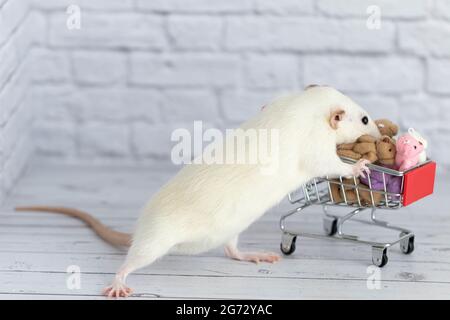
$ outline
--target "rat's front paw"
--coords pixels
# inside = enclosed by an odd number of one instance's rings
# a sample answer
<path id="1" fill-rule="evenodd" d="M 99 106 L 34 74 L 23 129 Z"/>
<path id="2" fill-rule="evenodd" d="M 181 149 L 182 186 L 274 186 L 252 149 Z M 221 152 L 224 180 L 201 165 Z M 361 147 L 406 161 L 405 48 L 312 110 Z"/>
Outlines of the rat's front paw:
<path id="1" fill-rule="evenodd" d="M 110 286 L 109 286 L 104 289 L 102 293 L 106 296 L 110 298 L 113 298 L 126 297 L 130 296 L 132 292 L 132 289 L 123 284 L 114 284 Z"/>
<path id="2" fill-rule="evenodd" d="M 356 177 L 362 176 L 364 178 L 366 177 L 365 174 L 369 175 L 370 173 L 370 169 L 366 166 L 371 163 L 370 161 L 365 159 L 360 159 L 353 167 L 353 175 Z"/>

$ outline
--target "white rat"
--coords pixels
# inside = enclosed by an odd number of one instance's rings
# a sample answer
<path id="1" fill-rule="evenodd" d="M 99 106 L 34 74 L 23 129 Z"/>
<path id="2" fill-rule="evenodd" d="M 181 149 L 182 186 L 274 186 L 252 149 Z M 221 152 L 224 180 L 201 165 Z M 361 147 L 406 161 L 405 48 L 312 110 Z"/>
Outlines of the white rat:
<path id="1" fill-rule="evenodd" d="M 368 172 L 367 161 L 362 160 L 353 165 L 342 162 L 336 153 L 336 145 L 353 142 L 362 135 L 367 134 L 380 138 L 379 130 L 366 111 L 346 96 L 331 87 L 313 86 L 301 93 L 278 99 L 266 106 L 263 111 L 242 125 L 241 129 L 279 129 L 278 164 L 275 174 L 264 174 L 258 164 L 188 164 L 152 197 L 142 212 L 132 236 L 109 229 L 90 215 L 74 209 L 50 207 L 22 207 L 17 210 L 48 211 L 70 215 L 81 219 L 94 229 L 104 240 L 116 245 L 131 245 L 125 261 L 118 271 L 111 286 L 105 288 L 104 295 L 117 297 L 130 295 L 131 289 L 126 286 L 125 279 L 131 272 L 148 265 L 169 252 L 194 254 L 209 250 L 225 244 L 225 254 L 233 260 L 277 262 L 280 258 L 277 254 L 264 252 L 242 252 L 237 247 L 238 235 L 269 209 L 302 184 L 317 176 L 358 176 Z"/>

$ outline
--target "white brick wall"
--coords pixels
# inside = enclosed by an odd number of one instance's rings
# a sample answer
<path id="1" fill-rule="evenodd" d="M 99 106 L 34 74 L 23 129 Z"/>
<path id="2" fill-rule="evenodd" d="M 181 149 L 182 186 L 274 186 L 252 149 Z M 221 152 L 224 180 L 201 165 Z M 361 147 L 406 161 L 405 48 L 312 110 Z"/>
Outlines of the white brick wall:
<path id="1" fill-rule="evenodd" d="M 378 0 L 317 0 L 319 11 L 329 16 L 334 16 L 346 18 L 349 17 L 360 17 L 365 14 L 368 7 L 372 5 L 378 5 L 381 9 L 382 17 L 400 19 L 418 19 L 427 17 L 430 1 L 426 0 L 410 0 L 406 1 Z"/>
<path id="2" fill-rule="evenodd" d="M 169 87 L 173 86 L 184 87 L 236 87 L 238 79 L 239 67 L 239 57 L 233 54 L 197 53 L 173 53 L 164 54 L 139 52 L 130 54 L 130 85 L 144 85 L 158 87 Z"/>
<path id="3" fill-rule="evenodd" d="M 283 91 L 301 88 L 310 83 L 325 83 L 335 86 L 351 95 L 377 117 L 389 117 L 404 127 L 413 126 L 427 134 L 430 141 L 430 153 L 442 164 L 450 168 L 450 159 L 436 147 L 450 143 L 450 129 L 445 124 L 449 114 L 450 82 L 450 6 L 446 0 L 228 0 L 177 0 L 79 1 L 33 0 L 35 12 L 44 16 L 48 25 L 46 41 L 36 53 L 41 62 L 34 67 L 34 99 L 38 115 L 37 137 L 39 154 L 46 160 L 142 162 L 157 161 L 167 156 L 170 149 L 170 129 L 179 126 L 191 127 L 193 120 L 202 120 L 221 128 L 234 125 L 256 113 L 264 103 Z M 67 30 L 65 8 L 70 4 L 78 4 L 81 8 L 81 30 Z M 381 30 L 371 30 L 366 27 L 368 16 L 367 7 L 376 4 L 381 10 Z"/>
<path id="4" fill-rule="evenodd" d="M 348 92 L 390 94 L 403 94 L 414 93 L 422 89 L 423 83 L 423 67 L 421 62 L 418 58 L 412 57 L 395 57 L 389 56 L 375 57 L 343 56 L 328 55 L 324 56 L 315 56 L 305 57 L 304 62 L 304 79 L 306 83 L 314 82 L 323 83 L 332 83 L 338 88 Z"/>
<path id="5" fill-rule="evenodd" d="M 445 168 L 450 168 L 447 146 L 450 142 L 450 44 L 450 3 L 446 0 L 121 0 L 31 0 L 33 10 L 29 12 L 21 3 L 6 20 L 0 18 L 0 26 L 6 21 L 8 28 L 0 28 L 0 82 L 10 83 L 8 107 L 1 107 L 3 128 L 24 94 L 10 81 L 19 81 L 18 65 L 29 55 L 35 62 L 28 67 L 32 83 L 28 101 L 35 112 L 36 118 L 34 136 L 39 158 L 45 161 L 99 163 L 148 163 L 167 160 L 170 152 L 170 132 L 177 127 L 192 128 L 193 120 L 204 120 L 208 125 L 223 128 L 234 126 L 255 114 L 263 104 L 281 92 L 301 88 L 310 83 L 322 83 L 332 85 L 346 92 L 377 117 L 388 117 L 405 127 L 414 126 L 429 138 L 431 155 Z M 66 29 L 66 7 L 75 3 L 81 7 L 81 30 Z M 378 5 L 381 11 L 381 30 L 372 30 L 366 27 L 369 5 Z M 14 32 L 21 36 L 17 42 L 7 41 Z M 2 11 L 15 0 L 3 0 Z M 30 54 L 28 48 L 34 41 L 34 48 Z M 19 21 L 21 28 L 10 26 Z"/>
<path id="6" fill-rule="evenodd" d="M 32 45 L 40 40 L 40 33 L 42 25 L 37 15 L 30 13 L 29 1 L 1 0 L 0 5 L 0 203 L 6 192 L 11 189 L 25 167 L 29 157 L 33 150 L 33 145 L 31 137 L 33 114 L 30 108 L 28 97 L 30 73 L 33 63 L 31 52 Z M 30 34 L 30 25 L 33 25 L 33 34 Z"/>
<path id="7" fill-rule="evenodd" d="M 84 51 L 77 51 L 72 54 L 73 77 L 73 81 L 81 85 L 111 85 L 126 82 L 127 76 L 127 56 L 120 52 L 96 51 Z M 69 67 L 63 69 L 69 70 Z"/>

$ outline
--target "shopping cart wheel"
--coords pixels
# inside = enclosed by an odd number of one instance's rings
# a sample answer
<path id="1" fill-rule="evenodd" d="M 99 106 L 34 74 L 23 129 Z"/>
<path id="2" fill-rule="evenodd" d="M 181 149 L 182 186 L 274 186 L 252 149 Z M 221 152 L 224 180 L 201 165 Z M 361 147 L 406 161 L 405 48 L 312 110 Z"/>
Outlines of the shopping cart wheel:
<path id="1" fill-rule="evenodd" d="M 292 235 L 288 233 L 283 233 L 281 245 L 280 243 L 280 250 L 281 250 L 283 254 L 288 255 L 292 254 L 295 251 L 296 247 L 295 242 L 296 244 L 296 239 L 297 237 Z"/>
<path id="2" fill-rule="evenodd" d="M 372 247 L 372 261 L 374 265 L 380 267 L 380 268 L 386 265 L 388 261 L 387 250 L 387 248 L 379 247 Z"/>
<path id="3" fill-rule="evenodd" d="M 405 254 L 409 254 L 413 252 L 414 250 L 414 236 L 410 236 L 412 237 L 406 238 L 400 241 L 400 247 L 401 251 Z M 405 233 L 401 233 L 400 236 L 401 237 L 405 236 L 407 234 Z"/>
<path id="4" fill-rule="evenodd" d="M 328 216 L 327 216 L 323 218 L 323 227 L 326 234 L 326 235 L 331 236 L 335 235 L 337 231 L 337 218 Z"/>

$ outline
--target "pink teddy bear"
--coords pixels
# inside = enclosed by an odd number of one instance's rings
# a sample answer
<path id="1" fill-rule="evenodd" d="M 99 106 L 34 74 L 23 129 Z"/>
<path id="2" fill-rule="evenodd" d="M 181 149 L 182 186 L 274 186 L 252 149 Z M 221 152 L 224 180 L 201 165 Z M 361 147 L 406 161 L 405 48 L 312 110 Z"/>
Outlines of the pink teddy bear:
<path id="1" fill-rule="evenodd" d="M 407 133 L 398 138 L 396 145 L 396 154 L 395 163 L 399 171 L 405 171 L 414 166 L 418 164 L 420 159 L 420 155 L 424 149 L 424 145 L 419 141 L 411 134 Z"/>

